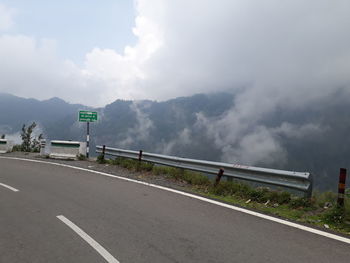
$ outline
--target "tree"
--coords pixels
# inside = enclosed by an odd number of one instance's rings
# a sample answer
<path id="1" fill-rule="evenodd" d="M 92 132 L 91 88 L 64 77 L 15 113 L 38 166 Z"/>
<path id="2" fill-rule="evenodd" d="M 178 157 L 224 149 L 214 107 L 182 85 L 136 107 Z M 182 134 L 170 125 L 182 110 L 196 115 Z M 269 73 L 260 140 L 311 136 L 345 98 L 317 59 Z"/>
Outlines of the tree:
<path id="1" fill-rule="evenodd" d="M 21 151 L 29 152 L 33 151 L 34 152 L 40 151 L 40 141 L 43 137 L 43 135 L 41 134 L 36 138 L 35 136 L 33 139 L 32 134 L 34 130 L 37 125 L 34 121 L 31 125 L 26 128 L 26 126 L 24 123 L 22 127 L 21 138 L 22 138 Z"/>
<path id="2" fill-rule="evenodd" d="M 40 152 L 40 140 L 44 139 L 43 138 L 43 135 L 41 134 L 36 138 L 34 138 L 31 144 L 31 150 L 34 152 Z"/>

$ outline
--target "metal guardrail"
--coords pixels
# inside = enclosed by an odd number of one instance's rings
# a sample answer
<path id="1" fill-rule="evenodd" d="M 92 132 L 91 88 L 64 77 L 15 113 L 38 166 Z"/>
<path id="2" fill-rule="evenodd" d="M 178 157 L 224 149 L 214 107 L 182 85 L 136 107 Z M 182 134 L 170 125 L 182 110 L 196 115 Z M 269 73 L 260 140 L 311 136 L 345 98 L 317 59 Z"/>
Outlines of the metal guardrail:
<path id="1" fill-rule="evenodd" d="M 104 154 L 118 157 L 122 157 L 145 161 L 179 168 L 187 169 L 204 173 L 217 175 L 218 173 L 228 178 L 228 180 L 233 178 L 260 183 L 283 187 L 304 192 L 307 197 L 311 197 L 312 193 L 313 180 L 312 179 L 312 174 L 307 172 L 297 172 L 263 168 L 225 163 L 183 158 L 172 156 L 163 155 L 139 151 L 134 151 L 101 146 L 96 146 L 96 153 Z"/>

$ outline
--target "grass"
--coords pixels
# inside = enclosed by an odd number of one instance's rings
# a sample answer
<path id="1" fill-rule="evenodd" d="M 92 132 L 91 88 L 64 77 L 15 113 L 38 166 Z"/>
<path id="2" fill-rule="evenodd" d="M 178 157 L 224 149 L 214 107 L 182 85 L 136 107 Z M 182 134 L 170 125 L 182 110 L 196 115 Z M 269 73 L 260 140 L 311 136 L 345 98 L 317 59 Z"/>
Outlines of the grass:
<path id="1" fill-rule="evenodd" d="M 269 214 L 322 227 L 326 227 L 342 233 L 350 234 L 350 189 L 347 189 L 344 208 L 337 206 L 337 194 L 330 192 L 315 192 L 311 199 L 300 197 L 285 191 L 272 190 L 267 187 L 253 187 L 248 184 L 236 181 L 221 181 L 217 186 L 207 177 L 200 173 L 178 168 L 156 165 L 146 162 L 124 158 L 117 158 L 113 160 L 108 160 L 98 156 L 97 161 L 100 163 L 107 163 L 113 165 L 117 165 L 136 172 L 141 172 L 158 176 L 163 176 L 175 181 L 188 183 L 186 189 L 197 193 L 198 194 L 226 202 L 232 204 L 260 211 Z"/>
<path id="2" fill-rule="evenodd" d="M 186 182 L 191 185 L 204 186 L 209 186 L 211 182 L 210 181 L 207 177 L 199 173 L 186 170 L 177 168 L 162 166 L 153 166 L 152 172 L 156 175 L 166 175 L 176 180 L 181 180 Z"/>
<path id="3" fill-rule="evenodd" d="M 81 154 L 79 154 L 78 156 L 77 154 L 77 159 L 80 160 L 86 160 L 87 159 L 85 155 Z"/>

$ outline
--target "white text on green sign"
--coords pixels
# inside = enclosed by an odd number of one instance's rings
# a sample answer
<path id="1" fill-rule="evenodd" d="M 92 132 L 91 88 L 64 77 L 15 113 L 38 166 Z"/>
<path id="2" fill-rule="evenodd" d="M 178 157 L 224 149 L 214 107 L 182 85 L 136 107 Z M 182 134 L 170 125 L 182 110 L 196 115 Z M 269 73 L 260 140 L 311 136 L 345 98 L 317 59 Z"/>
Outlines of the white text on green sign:
<path id="1" fill-rule="evenodd" d="M 97 121 L 97 112 L 87 111 L 79 111 L 79 122 L 92 122 Z"/>

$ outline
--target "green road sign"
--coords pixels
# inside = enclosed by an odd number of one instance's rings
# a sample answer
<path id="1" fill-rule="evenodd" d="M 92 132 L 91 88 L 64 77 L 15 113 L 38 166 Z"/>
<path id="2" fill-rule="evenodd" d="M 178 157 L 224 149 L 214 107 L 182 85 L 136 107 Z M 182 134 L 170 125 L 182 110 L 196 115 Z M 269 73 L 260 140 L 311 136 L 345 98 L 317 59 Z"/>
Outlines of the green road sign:
<path id="1" fill-rule="evenodd" d="M 98 116 L 97 112 L 87 111 L 79 111 L 79 122 L 93 122 L 97 121 L 97 114 Z"/>

